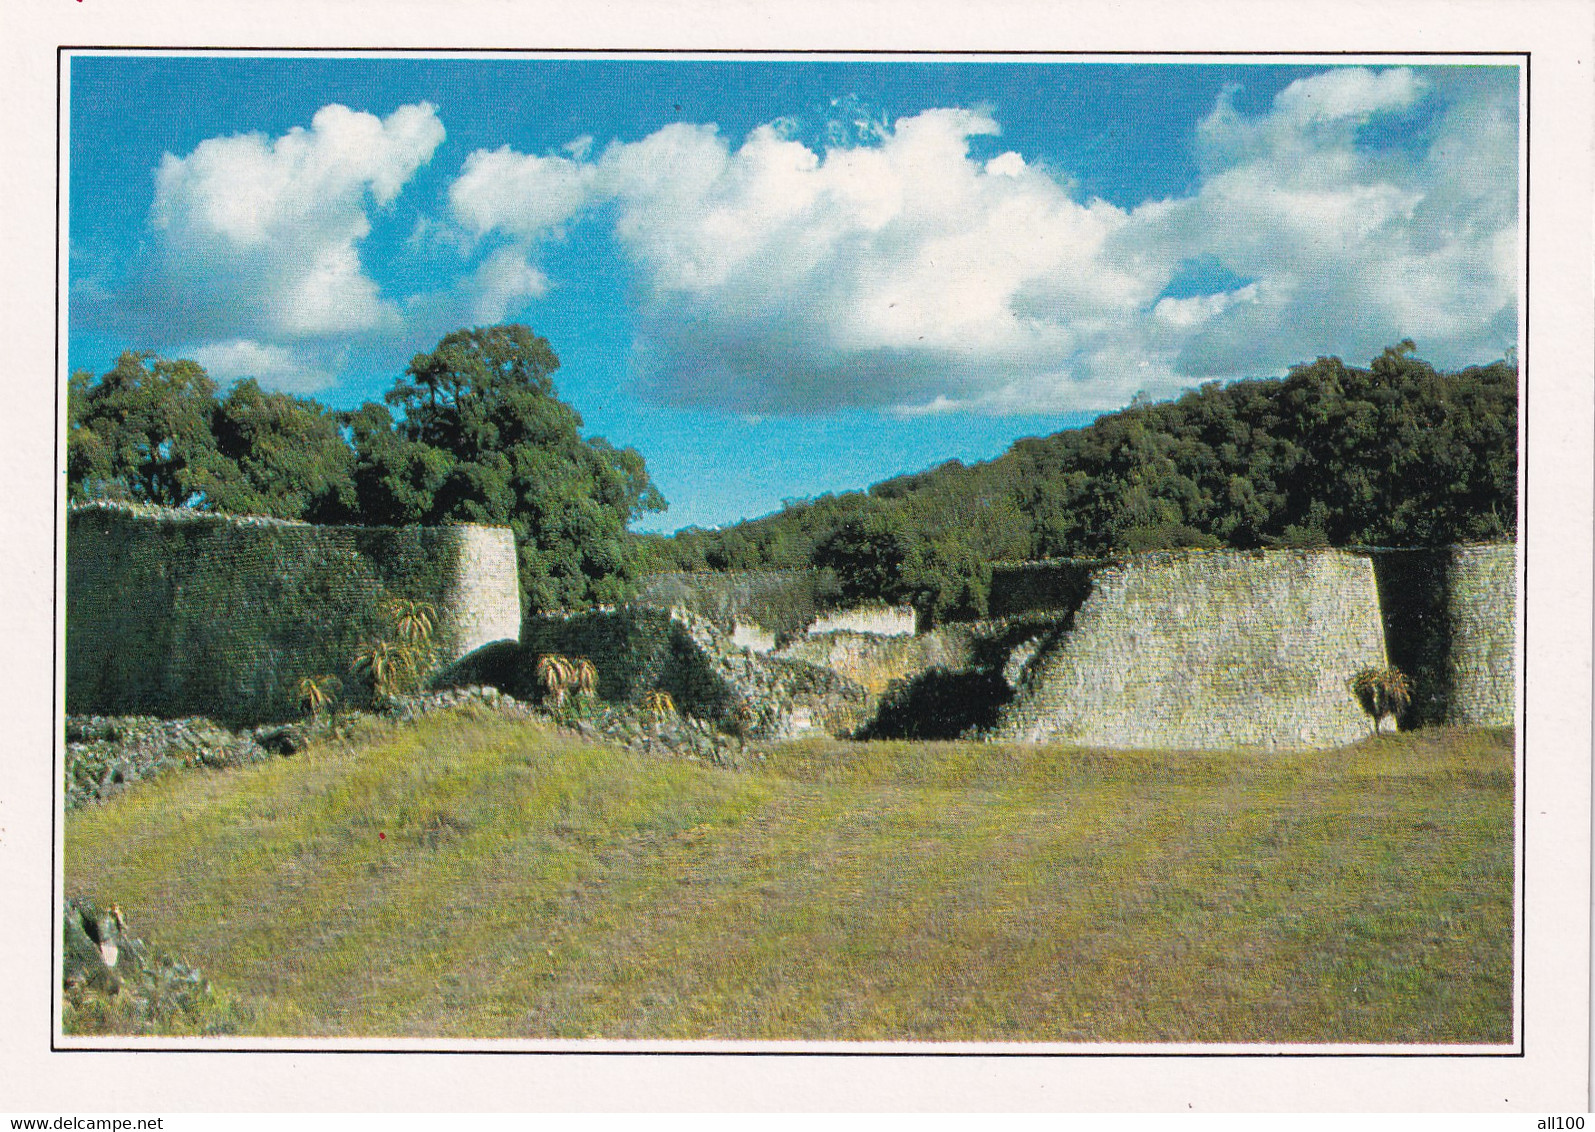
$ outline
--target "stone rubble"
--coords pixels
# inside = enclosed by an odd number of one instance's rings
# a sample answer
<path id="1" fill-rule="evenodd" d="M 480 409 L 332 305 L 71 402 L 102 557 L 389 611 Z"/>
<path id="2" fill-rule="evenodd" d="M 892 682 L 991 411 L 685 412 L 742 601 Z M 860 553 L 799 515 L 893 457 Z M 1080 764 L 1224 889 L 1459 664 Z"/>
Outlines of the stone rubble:
<path id="1" fill-rule="evenodd" d="M 170 770 L 238 767 L 298 754 L 319 738 L 340 736 L 362 714 L 350 712 L 339 717 L 234 731 L 203 717 L 166 720 L 141 716 L 69 716 L 66 722 L 66 809 L 71 810 L 103 800 L 132 783 Z M 746 757 L 756 757 L 746 737 L 731 733 L 724 725 L 682 714 L 654 715 L 637 706 L 571 700 L 559 711 L 527 703 L 489 686 L 471 686 L 394 699 L 377 718 L 406 723 L 439 711 L 472 707 L 504 717 L 542 722 L 564 733 L 652 755 L 682 757 L 719 766 L 740 765 Z"/>

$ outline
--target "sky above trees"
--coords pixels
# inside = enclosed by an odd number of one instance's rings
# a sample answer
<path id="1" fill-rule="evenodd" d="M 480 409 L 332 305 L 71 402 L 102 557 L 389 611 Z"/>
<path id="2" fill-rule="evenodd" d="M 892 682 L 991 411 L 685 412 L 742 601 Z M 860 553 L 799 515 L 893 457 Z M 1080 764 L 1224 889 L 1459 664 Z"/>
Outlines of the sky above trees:
<path id="1" fill-rule="evenodd" d="M 412 358 L 455 328 L 522 321 L 550 340 L 562 361 L 555 383 L 592 432 L 639 449 L 672 508 L 645 526 L 713 525 L 773 510 L 783 499 L 854 487 L 951 458 L 990 458 L 1016 438 L 1079 424 L 1144 392 L 1160 398 L 1209 380 L 1272 375 L 1324 354 L 1361 364 L 1405 337 L 1444 369 L 1499 359 L 1517 342 L 1519 75 L 1515 67 L 687 59 L 130 57 L 75 56 L 70 75 L 70 366 L 103 372 L 128 347 L 197 360 L 222 387 L 242 378 L 346 407 L 381 394 Z"/>

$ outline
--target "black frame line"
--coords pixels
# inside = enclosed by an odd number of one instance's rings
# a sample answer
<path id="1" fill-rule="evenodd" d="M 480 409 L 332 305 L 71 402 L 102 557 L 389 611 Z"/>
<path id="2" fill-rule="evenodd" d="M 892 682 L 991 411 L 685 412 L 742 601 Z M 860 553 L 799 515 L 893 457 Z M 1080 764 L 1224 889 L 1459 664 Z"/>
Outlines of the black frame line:
<path id="1" fill-rule="evenodd" d="M 1473 1059 L 1524 1059 L 1527 1055 L 1526 979 L 1527 783 L 1528 532 L 1530 292 L 1530 205 L 1532 97 L 1531 51 L 1419 50 L 1238 51 L 1028 50 L 838 49 L 555 47 L 546 48 L 390 47 L 58 44 L 56 49 L 55 342 L 54 476 L 61 476 L 62 452 L 60 371 L 62 344 L 62 134 L 64 127 L 62 81 L 66 58 L 75 53 L 196 55 L 215 52 L 237 57 L 341 55 L 370 58 L 451 56 L 493 58 L 576 56 L 686 56 L 761 57 L 772 61 L 840 56 L 871 56 L 883 59 L 989 57 L 1010 60 L 1064 61 L 1072 57 L 1317 60 L 1350 57 L 1428 57 L 1518 59 L 1522 70 L 1522 198 L 1519 203 L 1522 224 L 1519 395 L 1521 441 L 1518 456 L 1519 504 L 1517 542 L 1522 569 L 1517 601 L 1522 645 L 1515 667 L 1518 835 L 1517 910 L 1516 1051 L 1497 1051 L 1463 1046 L 1453 1051 L 1308 1051 L 1237 1048 L 1193 1051 L 1134 1050 L 975 1050 L 699 1049 L 653 1048 L 600 1049 L 398 1048 L 340 1048 L 323 1045 L 284 1045 L 265 1047 L 162 1045 L 63 1045 L 56 1029 L 57 1004 L 51 1006 L 49 1050 L 56 1053 L 271 1054 L 305 1055 L 602 1056 L 873 1058 L 1005 1058 L 1379 1059 L 1397 1061 L 1424 1058 Z M 59 983 L 59 924 L 64 895 L 56 870 L 55 850 L 62 814 L 62 780 L 55 768 L 64 756 L 64 731 L 52 724 L 51 888 L 50 963 L 53 978 Z M 61 576 L 63 479 L 53 498 L 52 583 L 52 717 L 62 694 L 59 626 L 64 582 Z"/>

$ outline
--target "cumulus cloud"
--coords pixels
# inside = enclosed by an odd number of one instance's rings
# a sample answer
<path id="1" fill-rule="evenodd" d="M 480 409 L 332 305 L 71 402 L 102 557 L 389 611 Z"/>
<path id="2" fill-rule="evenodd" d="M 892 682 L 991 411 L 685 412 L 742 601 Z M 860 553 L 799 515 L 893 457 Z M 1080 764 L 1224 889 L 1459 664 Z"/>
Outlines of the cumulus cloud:
<path id="1" fill-rule="evenodd" d="M 431 105 L 402 106 L 385 119 L 334 104 L 317 111 L 308 129 L 299 126 L 276 138 L 253 134 L 207 139 L 185 156 L 166 154 L 157 170 L 151 213 L 153 261 L 145 266 L 144 306 L 159 309 L 220 352 L 233 340 L 288 342 L 368 332 L 392 326 L 400 315 L 362 265 L 359 245 L 371 230 L 370 209 L 389 205 L 442 141 L 445 132 Z"/>
<path id="2" fill-rule="evenodd" d="M 1190 196 L 1124 208 L 1078 197 L 1069 183 L 1014 150 L 980 161 L 970 140 L 1001 132 L 987 112 L 944 108 L 840 133 L 811 149 L 779 122 L 754 130 L 735 147 L 712 126 L 678 123 L 594 154 L 589 138 L 546 156 L 503 149 L 473 153 L 449 194 L 454 221 L 476 237 L 510 240 L 501 262 L 510 294 L 537 294 L 539 249 L 601 206 L 639 283 L 638 380 L 668 401 L 768 414 L 861 406 L 915 413 L 977 408 L 995 412 L 1113 408 L 1139 389 L 1166 394 L 1201 379 L 1265 373 L 1328 351 L 1362 361 L 1401 337 L 1414 336 L 1436 360 L 1496 357 L 1515 334 L 1517 117 L 1514 98 L 1497 83 L 1451 80 L 1443 92 L 1419 70 L 1343 68 L 1292 83 L 1263 115 L 1245 116 L 1226 93 L 1196 129 L 1202 177 Z M 1386 116 L 1408 114 L 1434 100 L 1443 106 L 1420 153 L 1378 151 L 1362 142 L 1362 130 Z M 1212 262 L 1237 281 L 1204 294 L 1166 294 L 1183 263 Z"/>
<path id="3" fill-rule="evenodd" d="M 285 347 L 243 339 L 197 344 L 178 352 L 199 363 L 215 381 L 224 387 L 244 378 L 254 378 L 262 387 L 298 394 L 313 393 L 330 385 L 335 379 L 333 373 L 313 359 Z"/>
<path id="4" fill-rule="evenodd" d="M 1232 273 L 1258 281 L 1247 302 L 1228 304 L 1193 326 L 1172 360 L 1175 376 L 1205 378 L 1271 370 L 1330 351 L 1361 361 L 1403 336 L 1417 338 L 1430 358 L 1456 363 L 1494 358 L 1516 340 L 1517 113 L 1508 92 L 1455 79 L 1429 145 L 1417 158 L 1358 145 L 1359 131 L 1378 115 L 1405 113 L 1435 94 L 1428 80 L 1407 69 L 1374 73 L 1359 69 L 1330 72 L 1296 82 L 1279 94 L 1270 113 L 1251 120 L 1240 116 L 1226 95 L 1198 130 L 1206 174 L 1197 193 L 1148 216 L 1145 238 L 1182 255 L 1211 255 Z"/>
<path id="5" fill-rule="evenodd" d="M 995 111 L 937 107 L 891 121 L 852 100 L 838 100 L 829 126 L 805 136 L 784 118 L 729 140 L 713 124 L 673 123 L 635 141 L 603 143 L 585 135 L 542 155 L 502 147 L 470 153 L 448 188 L 444 211 L 412 220 L 397 277 L 436 280 L 420 290 L 386 294 L 361 259 L 374 223 L 439 150 L 445 128 L 430 104 L 405 105 L 384 118 L 332 104 L 287 134 L 210 138 L 184 156 L 166 155 L 156 172 L 148 249 L 131 296 L 85 276 L 74 290 L 75 311 L 118 308 L 146 341 L 180 344 L 224 381 L 250 375 L 273 387 L 308 392 L 336 380 L 349 357 L 402 354 L 455 327 L 516 319 L 562 283 L 546 254 L 580 222 L 605 225 L 632 275 L 635 385 L 664 402 L 763 415 L 868 407 L 905 414 L 1108 409 L 1142 390 L 1161 396 L 1206 379 L 1266 374 L 1331 351 L 1359 363 L 1406 336 L 1442 365 L 1496 358 L 1516 339 L 1518 268 L 1518 111 L 1507 70 L 1342 67 L 1291 83 L 1262 113 L 1245 113 L 1228 91 L 1192 129 L 1199 176 L 1187 195 L 1124 207 L 1085 197 L 1045 156 L 1002 145 Z"/>

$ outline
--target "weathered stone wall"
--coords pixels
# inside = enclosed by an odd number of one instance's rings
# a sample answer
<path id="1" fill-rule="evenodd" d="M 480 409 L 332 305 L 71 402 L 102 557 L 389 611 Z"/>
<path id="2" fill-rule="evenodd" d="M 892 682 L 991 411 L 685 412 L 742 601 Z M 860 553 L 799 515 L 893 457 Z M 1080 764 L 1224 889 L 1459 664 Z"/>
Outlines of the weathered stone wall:
<path id="1" fill-rule="evenodd" d="M 730 634 L 732 643 L 737 647 L 763 654 L 772 652 L 777 646 L 775 634 L 758 625 L 737 620 L 732 623 Z"/>
<path id="2" fill-rule="evenodd" d="M 883 636 L 913 636 L 917 629 L 916 611 L 910 606 L 863 606 L 833 610 L 819 615 L 806 629 L 808 635 L 843 632 Z"/>
<path id="3" fill-rule="evenodd" d="M 665 610 L 682 609 L 714 624 L 720 630 L 730 634 L 737 623 L 762 629 L 781 640 L 802 633 L 823 610 L 833 607 L 840 596 L 840 588 L 834 576 L 826 571 L 767 570 L 763 571 L 684 572 L 659 573 L 642 580 L 636 604 Z"/>
<path id="4" fill-rule="evenodd" d="M 1090 591 L 1069 624 L 1041 643 L 1021 676 L 1018 693 L 1001 711 L 993 737 L 1029 740 L 1054 739 L 1114 748 L 1323 748 L 1349 743 L 1370 732 L 1370 723 L 1349 692 L 1348 681 L 1363 667 L 1385 664 L 1384 637 L 1372 564 L 1367 557 L 1329 550 L 1257 553 L 1220 551 L 1149 554 L 1092 572 Z"/>
<path id="5" fill-rule="evenodd" d="M 438 607 L 444 633 L 450 644 L 449 659 L 467 654 L 492 642 L 517 639 L 521 620 L 518 562 L 513 533 L 509 528 L 474 524 L 440 528 L 448 533 L 442 542 L 453 544 L 454 567 L 451 572 L 452 583 L 445 588 Z"/>
<path id="6" fill-rule="evenodd" d="M 970 625 L 945 625 L 916 636 L 888 636 L 857 632 L 831 632 L 799 638 L 778 649 L 775 656 L 828 668 L 865 688 L 872 695 L 879 695 L 894 683 L 911 680 L 935 667 L 957 672 L 975 666 L 978 630 Z"/>
<path id="7" fill-rule="evenodd" d="M 299 715 L 298 680 L 323 673 L 345 676 L 361 643 L 385 632 L 382 603 L 395 596 L 430 601 L 439 613 L 434 639 L 446 661 L 492 640 L 517 636 L 519 599 L 513 542 L 509 530 L 467 527 L 411 528 L 332 527 L 124 505 L 94 504 L 71 509 L 67 528 L 67 710 L 74 714 L 204 715 L 241 724 L 284 719 Z"/>
<path id="8" fill-rule="evenodd" d="M 1515 722 L 1516 690 L 1516 546 L 1508 543 L 1411 550 L 1381 550 L 1372 552 L 1380 593 L 1387 647 L 1392 662 L 1414 679 L 1414 703 L 1404 722 L 1409 726 L 1436 724 L 1510 726 Z"/>
<path id="9" fill-rule="evenodd" d="M 1446 721 L 1457 725 L 1514 726 L 1516 715 L 1516 548 L 1514 544 L 1455 547 L 1451 552 L 1450 616 L 1451 620 L 1450 664 L 1452 683 Z"/>
<path id="10" fill-rule="evenodd" d="M 461 682 L 490 682 L 518 696 L 537 696 L 534 669 L 538 655 L 550 653 L 591 659 L 599 675 L 598 695 L 613 702 L 636 701 L 655 688 L 668 692 L 680 712 L 725 725 L 736 724 L 739 707 L 751 708 L 750 732 L 765 737 L 794 737 L 814 730 L 847 735 L 867 719 L 867 695 L 860 686 L 831 670 L 792 659 L 761 655 L 738 647 L 710 621 L 682 611 L 671 613 L 640 605 L 611 610 L 527 618 L 518 650 L 498 662 L 497 671 L 461 671 L 455 678 Z"/>

